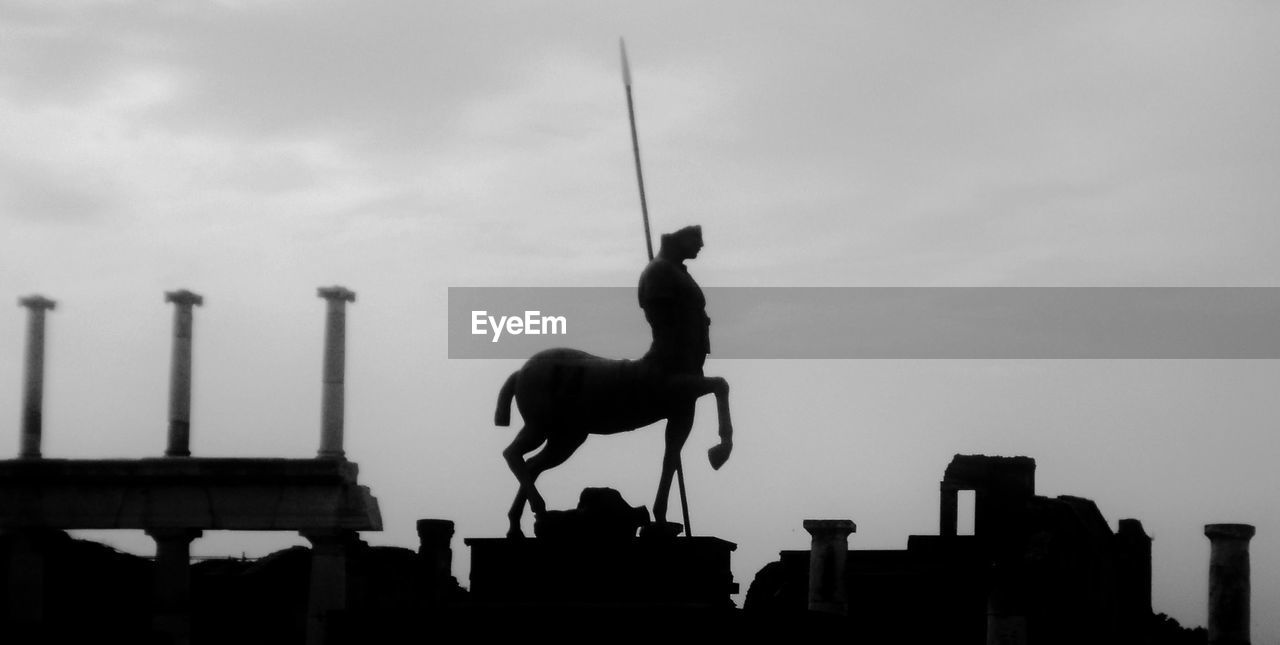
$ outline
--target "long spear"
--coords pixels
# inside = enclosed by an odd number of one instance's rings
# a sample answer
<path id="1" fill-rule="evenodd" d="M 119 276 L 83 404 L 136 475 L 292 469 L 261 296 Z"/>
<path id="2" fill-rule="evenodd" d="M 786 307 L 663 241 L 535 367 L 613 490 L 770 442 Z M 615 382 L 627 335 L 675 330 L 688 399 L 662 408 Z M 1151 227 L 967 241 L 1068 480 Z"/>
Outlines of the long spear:
<path id="1" fill-rule="evenodd" d="M 626 94 L 629 118 L 631 139 L 633 144 L 633 153 L 640 198 L 648 259 L 652 261 L 654 257 L 642 170 L 633 101 L 630 69 L 624 40 L 620 38 L 620 49 L 623 78 Z"/>
<path id="2" fill-rule="evenodd" d="M 633 101 L 631 75 L 624 39 L 620 38 L 620 49 L 623 79 L 626 93 L 633 153 L 641 205 L 647 253 L 649 261 L 653 260 L 654 256 L 641 163 Z M 686 536 L 692 536 L 684 477 L 681 456 L 677 453 L 676 464 L 676 473 Z"/>

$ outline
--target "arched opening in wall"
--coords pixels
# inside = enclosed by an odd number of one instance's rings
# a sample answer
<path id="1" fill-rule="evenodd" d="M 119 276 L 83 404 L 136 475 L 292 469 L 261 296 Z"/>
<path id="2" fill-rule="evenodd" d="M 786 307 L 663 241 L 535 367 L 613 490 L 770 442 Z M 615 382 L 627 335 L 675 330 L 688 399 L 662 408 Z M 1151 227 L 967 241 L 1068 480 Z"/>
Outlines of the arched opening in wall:
<path id="1" fill-rule="evenodd" d="M 957 535 L 964 536 L 970 536 L 975 535 L 976 517 L 976 491 L 972 490 L 959 490 L 957 496 Z"/>

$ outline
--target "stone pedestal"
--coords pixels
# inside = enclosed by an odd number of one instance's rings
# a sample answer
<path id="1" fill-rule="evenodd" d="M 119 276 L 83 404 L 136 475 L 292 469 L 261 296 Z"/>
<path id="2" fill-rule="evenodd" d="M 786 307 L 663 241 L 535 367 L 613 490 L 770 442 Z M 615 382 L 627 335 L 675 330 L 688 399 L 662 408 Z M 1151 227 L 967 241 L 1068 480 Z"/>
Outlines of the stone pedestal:
<path id="1" fill-rule="evenodd" d="M 732 607 L 730 595 L 739 591 L 730 571 L 730 555 L 737 545 L 711 536 L 686 538 L 638 538 L 600 541 L 538 538 L 469 538 L 463 541 L 471 550 L 471 599 L 480 605 L 510 607 L 553 606 L 557 607 L 726 609 Z"/>
<path id="2" fill-rule="evenodd" d="M 845 586 L 845 569 L 848 550 L 847 537 L 856 530 L 856 526 L 851 520 L 805 520 L 802 525 L 812 536 L 811 541 L 808 595 L 808 610 L 843 615 L 848 614 L 848 598 Z"/>
<path id="3" fill-rule="evenodd" d="M 1205 534 L 1211 541 L 1209 582 L 1208 645 L 1247 645 L 1251 642 L 1250 627 L 1250 596 L 1251 592 L 1249 542 L 1255 533 L 1255 527 L 1245 524 L 1213 524 L 1205 526 Z"/>

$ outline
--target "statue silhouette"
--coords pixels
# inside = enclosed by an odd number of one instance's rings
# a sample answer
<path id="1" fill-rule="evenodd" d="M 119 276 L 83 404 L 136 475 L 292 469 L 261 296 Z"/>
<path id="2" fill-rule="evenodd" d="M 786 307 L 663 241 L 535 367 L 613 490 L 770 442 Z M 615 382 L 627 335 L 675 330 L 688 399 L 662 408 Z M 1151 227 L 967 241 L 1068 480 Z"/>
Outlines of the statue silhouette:
<path id="1" fill-rule="evenodd" d="M 683 263 L 696 257 L 703 245 L 700 227 L 694 226 L 663 236 L 659 255 L 643 271 L 639 285 L 639 301 L 652 328 L 653 340 L 649 351 L 639 361 L 606 359 L 573 349 L 559 348 L 538 352 L 506 380 L 499 394 L 495 424 L 509 426 L 511 401 L 513 397 L 526 424 L 502 454 L 521 485 L 509 513 L 509 537 L 524 537 L 519 524 L 526 501 L 537 515 L 546 511 L 546 505 L 535 484 L 539 474 L 566 461 L 590 434 L 612 434 L 634 430 L 666 418 L 665 449 L 654 512 L 654 522 L 665 524 L 670 489 L 680 453 L 693 425 L 696 400 L 707 393 L 716 396 L 720 443 L 707 454 L 713 468 L 720 469 L 732 451 L 732 428 L 728 400 L 729 387 L 725 378 L 704 376 L 702 368 L 709 349 L 709 325 L 703 294 Z M 523 457 L 545 444 L 540 452 L 527 460 Z"/>

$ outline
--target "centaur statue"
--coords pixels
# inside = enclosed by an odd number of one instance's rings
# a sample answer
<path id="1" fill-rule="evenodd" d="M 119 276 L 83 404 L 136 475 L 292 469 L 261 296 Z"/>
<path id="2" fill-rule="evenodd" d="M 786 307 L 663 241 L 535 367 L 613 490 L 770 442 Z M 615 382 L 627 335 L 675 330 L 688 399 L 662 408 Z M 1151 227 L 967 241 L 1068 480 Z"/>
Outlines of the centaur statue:
<path id="1" fill-rule="evenodd" d="M 566 461 L 590 434 L 611 434 L 635 430 L 666 418 L 665 450 L 653 517 L 658 526 L 666 526 L 666 511 L 672 480 L 680 461 L 680 452 L 692 428 L 697 398 L 710 393 L 716 396 L 720 442 L 707 453 L 713 468 L 718 469 L 728 460 L 732 447 L 732 428 L 728 401 L 729 385 L 724 378 L 703 376 L 702 367 L 709 349 L 709 323 L 701 290 L 688 273 L 683 261 L 695 258 L 703 245 L 700 227 L 693 226 L 662 236 L 660 254 L 645 268 L 639 283 L 639 300 L 654 334 L 650 350 L 639 360 L 610 360 L 572 349 L 551 349 L 537 353 L 507 379 L 499 394 L 495 422 L 498 426 L 510 425 L 510 404 L 514 397 L 525 423 L 503 455 L 521 485 L 509 513 L 509 537 L 523 537 L 520 522 L 526 501 L 537 515 L 547 508 L 535 485 L 539 474 Z M 542 450 L 526 461 L 525 456 L 541 446 Z"/>

